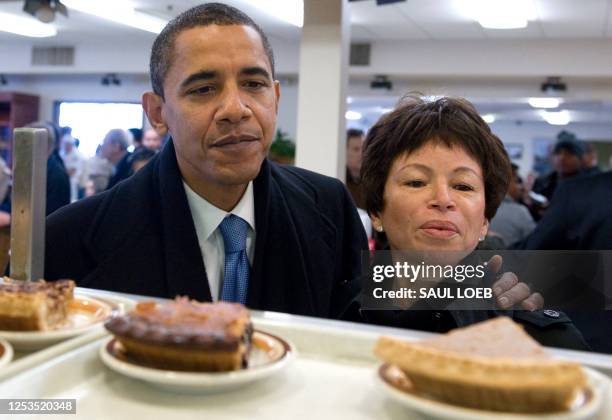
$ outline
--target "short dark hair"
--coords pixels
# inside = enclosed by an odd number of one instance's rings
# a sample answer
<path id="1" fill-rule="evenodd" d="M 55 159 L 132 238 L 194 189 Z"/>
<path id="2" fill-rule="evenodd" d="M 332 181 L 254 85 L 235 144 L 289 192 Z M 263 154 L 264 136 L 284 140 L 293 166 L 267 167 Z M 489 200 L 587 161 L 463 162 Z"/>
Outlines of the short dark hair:
<path id="1" fill-rule="evenodd" d="M 132 135 L 134 142 L 139 144 L 142 142 L 143 136 L 143 130 L 139 128 L 129 128 L 128 130 Z"/>
<path id="2" fill-rule="evenodd" d="M 157 153 L 156 151 L 149 149 L 143 148 L 133 154 L 130 160 L 131 165 L 132 164 L 136 162 L 143 161 L 147 162 L 153 158 Z"/>
<path id="3" fill-rule="evenodd" d="M 449 147 L 460 147 L 477 160 L 482 169 L 485 187 L 485 216 L 489 221 L 493 218 L 508 189 L 511 173 L 511 166 L 509 158 L 501 140 L 491 132 L 489 127 L 470 102 L 462 98 L 443 97 L 433 101 L 427 101 L 415 94 L 409 94 L 400 100 L 394 110 L 384 115 L 380 119 L 368 132 L 364 147 L 364 156 L 361 169 L 362 186 L 366 199 L 366 209 L 371 214 L 376 214 L 382 211 L 384 207 L 383 199 L 385 186 L 392 164 L 396 158 L 405 153 L 410 154 L 431 141 L 438 142 Z"/>
<path id="4" fill-rule="evenodd" d="M 196 27 L 214 25 L 226 26 L 231 25 L 242 25 L 251 27 L 260 34 L 264 50 L 270 63 L 273 78 L 275 78 L 275 70 L 273 50 L 264 32 L 248 15 L 233 7 L 219 3 L 206 3 L 192 8 L 182 13 L 167 24 L 160 34 L 156 38 L 152 47 L 149 67 L 153 91 L 164 99 L 163 84 L 173 60 L 173 49 L 176 38 L 183 31 Z"/>

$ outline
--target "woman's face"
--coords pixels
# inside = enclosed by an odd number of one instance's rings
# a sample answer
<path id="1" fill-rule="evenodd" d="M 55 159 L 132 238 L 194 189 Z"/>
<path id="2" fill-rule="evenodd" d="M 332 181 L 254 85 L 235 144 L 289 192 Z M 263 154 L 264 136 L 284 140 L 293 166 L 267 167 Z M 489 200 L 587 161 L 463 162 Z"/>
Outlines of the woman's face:
<path id="1" fill-rule="evenodd" d="M 435 141 L 429 141 L 423 146 L 410 154 L 399 155 L 392 164 L 385 186 L 383 197 L 383 211 L 372 218 L 375 227 L 383 226 L 392 249 L 404 251 L 471 251 L 477 246 L 480 237 L 486 236 L 488 222 L 485 217 L 485 194 L 482 170 L 478 162 L 459 147 L 450 148 Z"/>

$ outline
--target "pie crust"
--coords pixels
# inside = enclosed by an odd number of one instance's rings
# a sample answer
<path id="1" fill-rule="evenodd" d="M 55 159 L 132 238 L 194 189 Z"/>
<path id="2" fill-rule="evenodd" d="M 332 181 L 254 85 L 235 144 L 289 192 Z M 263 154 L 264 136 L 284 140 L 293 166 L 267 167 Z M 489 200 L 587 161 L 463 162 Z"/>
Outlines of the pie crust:
<path id="1" fill-rule="evenodd" d="M 553 358 L 517 324 L 508 317 L 500 317 L 467 327 L 453 330 L 439 337 L 418 342 L 406 342 L 387 337 L 381 337 L 375 347 L 375 354 L 385 362 L 396 365 L 408 376 L 416 391 L 453 404 L 487 410 L 528 413 L 551 412 L 567 410 L 574 399 L 586 386 L 586 378 L 579 364 Z"/>

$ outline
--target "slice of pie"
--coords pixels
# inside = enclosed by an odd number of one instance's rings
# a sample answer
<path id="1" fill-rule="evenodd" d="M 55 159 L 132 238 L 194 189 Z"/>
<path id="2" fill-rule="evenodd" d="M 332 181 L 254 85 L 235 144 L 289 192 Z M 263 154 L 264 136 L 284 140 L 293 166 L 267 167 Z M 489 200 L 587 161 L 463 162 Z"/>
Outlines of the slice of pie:
<path id="1" fill-rule="evenodd" d="M 50 282 L 42 280 L 29 282 L 14 280 L 5 277 L 0 283 L 0 330 L 21 331 L 44 331 L 54 329 L 61 325 L 67 319 L 69 306 L 73 298 L 75 283 L 71 280 L 61 280 Z"/>
<path id="2" fill-rule="evenodd" d="M 466 327 L 453 330 L 442 336 L 417 342 L 406 342 L 382 336 L 376 344 L 375 353 L 381 360 L 399 367 L 408 377 L 417 392 L 457 405 L 487 410 L 528 413 L 564 411 L 568 409 L 571 403 L 586 386 L 586 378 L 579 364 L 553 358 L 517 324 L 508 317 L 500 317 Z"/>
<path id="3" fill-rule="evenodd" d="M 151 301 L 139 303 L 134 310 L 123 316 L 116 317 L 108 321 L 105 325 L 108 330 L 113 333 L 129 357 L 146 365 L 164 369 L 187 371 L 225 371 L 238 370 L 247 366 L 253 330 L 248 309 L 241 304 L 224 302 L 203 303 L 185 298 L 176 298 L 173 302 L 159 303 Z"/>

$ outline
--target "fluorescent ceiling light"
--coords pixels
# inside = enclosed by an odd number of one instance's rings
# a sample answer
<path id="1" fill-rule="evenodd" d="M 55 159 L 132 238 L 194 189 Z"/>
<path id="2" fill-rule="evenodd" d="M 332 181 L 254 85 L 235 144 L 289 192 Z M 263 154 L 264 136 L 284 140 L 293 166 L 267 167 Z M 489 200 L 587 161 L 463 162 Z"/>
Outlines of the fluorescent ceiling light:
<path id="1" fill-rule="evenodd" d="M 159 33 L 166 25 L 168 21 L 148 14 L 136 11 L 128 2 L 120 0 L 95 1 L 87 0 L 62 0 L 63 4 L 70 9 L 93 15 L 111 21 L 154 33 Z"/>
<path id="2" fill-rule="evenodd" d="M 561 100 L 557 98 L 543 97 L 535 97 L 533 98 L 529 98 L 528 102 L 532 107 L 537 108 L 557 108 L 560 104 Z"/>
<path id="3" fill-rule="evenodd" d="M 345 118 L 348 120 L 359 120 L 362 118 L 362 114 L 358 112 L 350 110 L 345 112 Z"/>
<path id="4" fill-rule="evenodd" d="M 556 112 L 542 111 L 541 115 L 546 122 L 552 125 L 565 125 L 569 124 L 570 120 L 570 113 L 566 110 Z"/>
<path id="5" fill-rule="evenodd" d="M 243 2 L 247 3 L 268 14 L 269 15 L 288 23 L 301 28 L 303 26 L 304 14 L 304 0 L 243 0 Z"/>
<path id="6" fill-rule="evenodd" d="M 0 13 L 0 31 L 8 32 L 23 36 L 40 38 L 45 37 L 51 37 L 57 35 L 57 30 L 51 25 L 42 23 L 32 17 L 28 17 L 5 13 Z"/>
<path id="7" fill-rule="evenodd" d="M 463 15 L 476 21 L 485 28 L 494 29 L 512 29 L 525 28 L 529 21 L 537 19 L 537 13 L 534 4 L 532 0 L 456 0 L 456 4 L 459 10 Z"/>
<path id="8" fill-rule="evenodd" d="M 486 123 L 490 124 L 494 122 L 495 122 L 496 118 L 494 114 L 486 114 L 481 116 Z"/>
<path id="9" fill-rule="evenodd" d="M 385 114 L 394 110 L 394 108 L 388 107 L 380 107 L 379 110 L 382 114 Z"/>
<path id="10" fill-rule="evenodd" d="M 354 101 L 352 97 L 348 96 L 346 99 L 346 103 L 349 104 L 353 103 L 353 101 Z"/>

